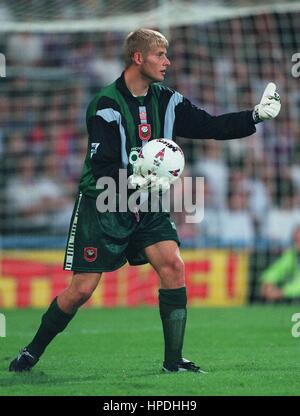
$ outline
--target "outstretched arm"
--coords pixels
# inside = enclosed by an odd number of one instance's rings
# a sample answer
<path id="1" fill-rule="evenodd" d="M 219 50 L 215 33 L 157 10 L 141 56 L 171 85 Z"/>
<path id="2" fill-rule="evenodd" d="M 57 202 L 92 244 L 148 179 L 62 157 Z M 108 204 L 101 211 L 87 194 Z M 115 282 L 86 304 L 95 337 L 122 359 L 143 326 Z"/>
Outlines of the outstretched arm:
<path id="1" fill-rule="evenodd" d="M 249 110 L 238 112 L 227 113 L 219 116 L 212 116 L 205 111 L 192 104 L 185 98 L 176 106 L 175 113 L 176 117 L 175 128 L 175 135 L 195 139 L 208 139 L 213 138 L 219 140 L 226 140 L 245 137 L 253 134 L 256 130 L 255 123 L 276 117 L 280 110 L 280 98 L 276 90 L 275 84 L 269 83 L 264 92 L 260 103 L 254 107 L 254 110 Z"/>

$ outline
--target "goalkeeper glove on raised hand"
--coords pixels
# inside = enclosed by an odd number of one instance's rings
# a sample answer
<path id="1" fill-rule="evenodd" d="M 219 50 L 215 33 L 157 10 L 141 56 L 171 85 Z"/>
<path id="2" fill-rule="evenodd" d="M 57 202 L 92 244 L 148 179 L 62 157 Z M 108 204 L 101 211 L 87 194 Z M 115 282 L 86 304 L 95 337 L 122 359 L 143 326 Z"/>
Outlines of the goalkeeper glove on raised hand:
<path id="1" fill-rule="evenodd" d="M 276 90 L 276 85 L 271 82 L 266 87 L 261 99 L 260 103 L 254 107 L 253 114 L 254 123 L 258 123 L 262 121 L 275 118 L 278 114 L 281 108 L 280 97 Z"/>

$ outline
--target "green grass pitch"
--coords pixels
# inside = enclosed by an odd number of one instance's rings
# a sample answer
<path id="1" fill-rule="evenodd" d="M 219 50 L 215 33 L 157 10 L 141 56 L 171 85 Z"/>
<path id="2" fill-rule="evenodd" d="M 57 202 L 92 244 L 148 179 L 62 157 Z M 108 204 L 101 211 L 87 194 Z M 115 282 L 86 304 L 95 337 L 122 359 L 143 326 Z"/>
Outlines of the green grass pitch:
<path id="1" fill-rule="evenodd" d="M 6 318 L 6 338 L 0 338 L 0 395 L 45 396 L 65 395 L 74 396 L 85 395 L 108 396 L 148 396 L 257 395 L 300 395 L 300 338 L 293 338 L 291 331 L 293 324 L 291 318 L 293 314 L 300 311 L 300 306 L 257 306 L 238 308 L 190 308 L 185 341 L 184 356 L 199 364 L 209 372 L 205 375 L 192 373 L 165 374 L 160 372 L 163 346 L 161 324 L 157 308 L 117 309 L 81 309 L 64 333 L 60 334 L 49 346 L 36 367 L 29 373 L 15 374 L 7 371 L 10 360 L 14 357 L 20 348 L 30 341 L 40 321 L 42 310 L 11 310 L 3 311 Z"/>

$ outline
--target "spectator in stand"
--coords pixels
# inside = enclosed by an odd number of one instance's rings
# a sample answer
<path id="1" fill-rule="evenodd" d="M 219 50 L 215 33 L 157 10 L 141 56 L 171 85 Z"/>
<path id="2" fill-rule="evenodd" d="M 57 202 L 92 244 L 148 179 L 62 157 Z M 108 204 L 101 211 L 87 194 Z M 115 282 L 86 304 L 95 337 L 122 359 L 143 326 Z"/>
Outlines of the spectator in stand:
<path id="1" fill-rule="evenodd" d="M 225 162 L 224 158 L 222 154 L 222 144 L 214 140 L 209 141 L 205 142 L 205 150 L 202 158 L 201 155 L 199 159 L 195 164 L 194 169 L 197 177 L 199 172 L 201 172 L 201 176 L 203 175 L 207 181 L 212 193 L 212 197 L 213 199 L 212 204 L 217 208 L 222 209 L 226 207 L 226 195 L 228 187 L 228 167 Z"/>
<path id="2" fill-rule="evenodd" d="M 204 179 L 203 197 L 204 199 L 204 213 L 199 209 L 197 220 L 195 224 L 197 231 L 196 246 L 218 246 L 220 243 L 219 216 L 219 211 L 215 204 L 213 194 L 208 181 Z M 203 176 L 201 174 L 198 176 Z"/>
<path id="3" fill-rule="evenodd" d="M 112 33 L 114 32 L 107 32 L 102 40 L 102 46 L 100 51 L 95 56 L 91 58 L 89 66 L 89 71 L 92 78 L 92 87 L 99 89 L 99 86 L 104 86 L 109 84 L 113 82 L 118 76 L 121 71 L 122 73 L 122 60 L 120 59 L 119 52 L 118 40 L 117 36 Z"/>
<path id="4" fill-rule="evenodd" d="M 47 201 L 47 215 L 49 223 L 49 231 L 57 234 L 61 234 L 67 231 L 69 227 L 70 218 L 73 210 L 73 200 L 67 187 L 67 183 L 63 177 L 63 169 L 61 161 L 55 156 L 50 154 L 45 157 L 42 168 L 42 173 L 38 181 L 41 190 L 47 190 L 46 195 L 44 195 L 44 200 Z"/>
<path id="5" fill-rule="evenodd" d="M 7 49 L 7 55 L 9 62 L 13 65 L 36 66 L 41 64 L 43 57 L 43 37 L 37 34 L 32 34 L 28 32 L 22 32 L 13 34 L 8 38 Z"/>
<path id="6" fill-rule="evenodd" d="M 231 173 L 230 182 L 231 189 L 248 193 L 248 203 L 247 207 L 249 210 L 255 230 L 256 236 L 261 236 L 262 226 L 265 222 L 266 212 L 271 208 L 271 197 L 268 189 L 261 178 L 262 170 L 262 161 L 258 161 L 254 159 L 252 153 L 248 151 L 248 156 L 244 168 L 240 169 L 236 169 Z"/>
<path id="7" fill-rule="evenodd" d="M 0 169 L 0 180 L 1 188 L 4 192 L 2 192 L 0 197 L 4 198 L 4 202 L 5 200 L 5 189 L 8 181 L 11 176 L 15 174 L 17 169 L 19 168 L 20 158 L 26 154 L 27 143 L 22 132 L 17 131 L 7 136 L 5 142 L 5 146 L 1 160 Z M 4 205 L 4 211 L 6 208 Z"/>
<path id="8" fill-rule="evenodd" d="M 57 175 L 57 165 L 53 166 L 53 156 L 48 156 L 45 162 L 44 174 L 37 173 L 37 165 L 34 159 L 29 155 L 25 155 L 20 159 L 18 170 L 8 181 L 6 191 L 6 197 L 10 210 L 8 214 L 8 222 L 11 232 L 23 232 L 30 233 L 58 231 L 65 233 L 68 228 L 69 221 L 72 210 L 72 205 L 69 198 L 65 194 L 64 188 Z M 52 178 L 55 172 L 56 179 Z"/>
<path id="9" fill-rule="evenodd" d="M 45 214 L 46 208 L 40 188 L 37 185 L 37 179 L 35 173 L 35 160 L 29 155 L 24 155 L 19 161 L 18 171 L 13 174 L 9 179 L 7 183 L 6 195 L 8 204 L 10 211 L 8 217 L 8 224 L 12 232 L 28 232 L 32 231 L 38 232 L 46 230 L 48 225 L 47 218 Z"/>
<path id="10" fill-rule="evenodd" d="M 300 223 L 300 210 L 299 208 L 300 198 L 292 181 L 288 176 L 288 171 L 286 168 L 286 175 L 282 175 L 277 178 L 277 186 L 275 189 L 275 195 L 273 195 L 276 205 L 267 212 L 264 229 L 264 234 L 269 244 L 281 247 L 285 247 L 289 244 L 291 235 L 296 225 Z"/>
<path id="11" fill-rule="evenodd" d="M 262 298 L 268 301 L 278 301 L 286 299 L 300 299 L 300 225 L 298 225 L 293 232 L 292 242 L 292 246 L 284 251 L 282 255 L 263 272 L 261 276 L 261 281 L 260 294 Z"/>
<path id="12" fill-rule="evenodd" d="M 237 190 L 232 188 L 228 194 L 228 209 L 220 210 L 218 215 L 219 223 L 219 235 L 221 244 L 226 246 L 242 248 L 250 248 L 254 245 L 255 232 L 251 217 L 248 208 L 248 200 L 249 196 L 248 192 L 242 189 Z"/>

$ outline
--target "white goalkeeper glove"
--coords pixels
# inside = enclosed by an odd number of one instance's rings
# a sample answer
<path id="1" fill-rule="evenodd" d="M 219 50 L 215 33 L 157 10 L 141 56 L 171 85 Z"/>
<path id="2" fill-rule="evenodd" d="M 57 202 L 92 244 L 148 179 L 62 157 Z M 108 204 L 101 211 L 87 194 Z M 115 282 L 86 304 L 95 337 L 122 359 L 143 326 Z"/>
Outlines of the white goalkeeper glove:
<path id="1" fill-rule="evenodd" d="M 275 118 L 278 114 L 281 108 L 280 97 L 276 90 L 276 85 L 271 82 L 266 87 L 261 99 L 260 103 L 254 107 L 253 114 L 253 118 L 256 123 L 266 120 Z"/>
<path id="2" fill-rule="evenodd" d="M 128 183 L 130 186 L 130 188 L 141 190 L 147 190 L 148 188 L 148 186 L 151 180 L 149 177 L 149 174 L 147 178 L 139 175 L 133 174 L 128 177 Z"/>
<path id="3" fill-rule="evenodd" d="M 128 184 L 132 187 L 130 188 L 139 189 L 146 189 L 149 183 L 149 178 L 145 178 L 141 173 L 141 165 L 139 157 L 132 165 L 133 169 L 133 174 L 128 177 Z"/>
<path id="4" fill-rule="evenodd" d="M 135 189 L 149 192 L 149 191 L 158 193 L 160 190 L 163 194 L 164 193 L 170 189 L 170 184 L 167 178 L 162 177 L 158 178 L 156 175 L 150 174 L 145 177 L 133 174 L 128 177 L 128 184 Z"/>
<path id="5" fill-rule="evenodd" d="M 128 183 L 132 188 L 143 191 L 159 192 L 160 191 L 163 193 L 170 189 L 170 184 L 167 178 L 160 177 L 160 178 L 153 174 L 150 174 L 144 177 L 141 173 L 141 166 L 138 158 L 136 163 L 133 164 L 133 174 L 128 177 Z"/>
<path id="6" fill-rule="evenodd" d="M 150 188 L 151 192 L 156 192 L 157 194 L 160 190 L 162 194 L 163 193 L 167 192 L 170 188 L 170 183 L 168 179 L 164 177 L 159 177 L 152 175 L 150 175 L 154 177 L 152 178 L 151 179 L 151 183 Z"/>

